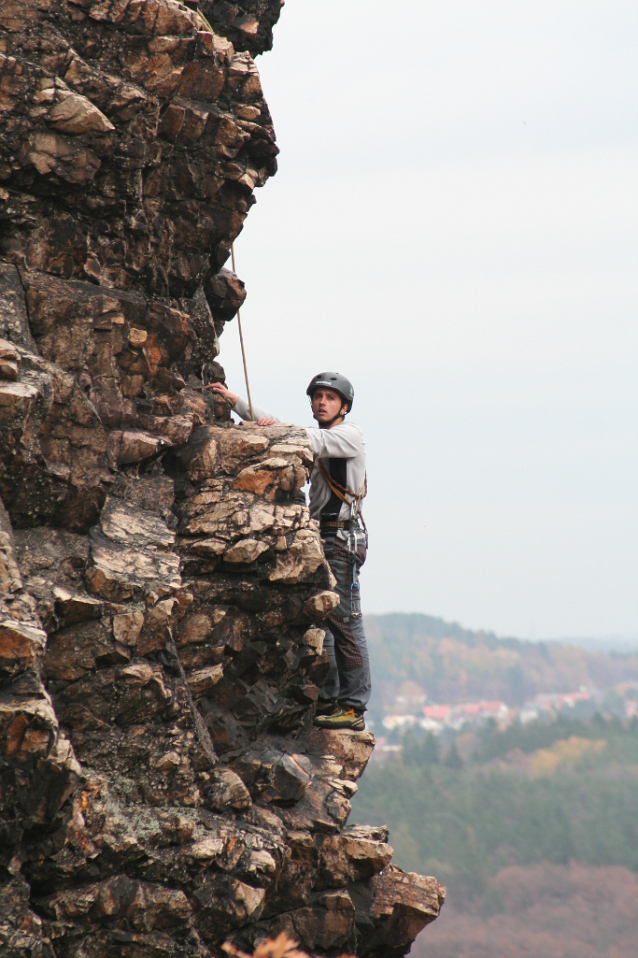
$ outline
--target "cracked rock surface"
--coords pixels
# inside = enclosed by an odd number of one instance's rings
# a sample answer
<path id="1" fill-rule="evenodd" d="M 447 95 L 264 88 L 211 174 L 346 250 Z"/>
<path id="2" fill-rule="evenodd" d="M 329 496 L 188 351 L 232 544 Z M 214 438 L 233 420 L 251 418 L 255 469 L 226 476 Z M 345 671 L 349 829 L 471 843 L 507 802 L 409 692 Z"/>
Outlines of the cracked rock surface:
<path id="1" fill-rule="evenodd" d="M 203 0 L 201 7 L 213 33 L 195 11 L 173 0 L 4 0 L 0 6 L 0 589 L 0 950 L 3 955 L 66 958 L 214 956 L 227 938 L 248 949 L 263 936 L 285 930 L 309 951 L 388 958 L 405 954 L 418 931 L 438 914 L 445 892 L 433 878 L 405 874 L 392 864 L 386 828 L 347 825 L 351 798 L 375 743 L 371 733 L 329 732 L 312 727 L 312 710 L 327 669 L 321 624 L 337 602 L 318 531 L 300 495 L 313 459 L 304 430 L 289 426 L 232 425 L 225 404 L 202 390 L 201 367 L 219 354 L 219 336 L 246 297 L 242 281 L 224 266 L 258 187 L 277 170 L 275 136 L 253 57 L 270 47 L 282 0 Z"/>

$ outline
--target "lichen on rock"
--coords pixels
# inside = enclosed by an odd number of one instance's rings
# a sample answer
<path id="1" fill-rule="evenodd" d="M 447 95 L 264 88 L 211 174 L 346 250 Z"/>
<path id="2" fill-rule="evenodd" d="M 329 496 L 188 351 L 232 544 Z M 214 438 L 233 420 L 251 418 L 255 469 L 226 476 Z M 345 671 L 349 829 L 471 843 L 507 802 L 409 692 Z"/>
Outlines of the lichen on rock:
<path id="1" fill-rule="evenodd" d="M 321 623 L 334 606 L 333 582 L 316 525 L 298 495 L 313 459 L 304 429 L 231 424 L 227 409 L 204 393 L 200 368 L 219 354 L 219 336 L 245 298 L 243 284 L 225 265 L 254 193 L 276 170 L 275 136 L 253 56 L 270 46 L 281 0 L 201 3 L 214 31 L 178 0 L 4 0 L 0 12 L 0 581 L 0 951 L 9 956 L 213 956 L 227 938 L 249 951 L 262 938 L 285 931 L 312 952 L 402 956 L 421 927 L 437 915 L 445 893 L 434 879 L 405 874 L 392 865 L 386 829 L 347 825 L 350 800 L 375 743 L 370 733 L 320 731 L 312 726 L 312 707 L 327 670 Z"/>

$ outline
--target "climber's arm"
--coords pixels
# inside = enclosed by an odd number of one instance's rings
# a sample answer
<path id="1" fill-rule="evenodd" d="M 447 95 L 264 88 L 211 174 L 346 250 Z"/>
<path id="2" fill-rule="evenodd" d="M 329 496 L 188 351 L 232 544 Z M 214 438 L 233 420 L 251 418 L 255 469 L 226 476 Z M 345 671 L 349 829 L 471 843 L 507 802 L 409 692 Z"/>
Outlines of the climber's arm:
<path id="1" fill-rule="evenodd" d="M 251 420 L 249 403 L 246 400 L 233 393 L 220 383 L 215 383 L 204 388 L 210 389 L 230 402 L 234 412 L 243 420 L 247 421 Z M 258 407 L 253 405 L 253 410 L 254 418 L 258 425 L 269 425 L 279 423 L 278 419 L 274 417 L 269 413 Z"/>

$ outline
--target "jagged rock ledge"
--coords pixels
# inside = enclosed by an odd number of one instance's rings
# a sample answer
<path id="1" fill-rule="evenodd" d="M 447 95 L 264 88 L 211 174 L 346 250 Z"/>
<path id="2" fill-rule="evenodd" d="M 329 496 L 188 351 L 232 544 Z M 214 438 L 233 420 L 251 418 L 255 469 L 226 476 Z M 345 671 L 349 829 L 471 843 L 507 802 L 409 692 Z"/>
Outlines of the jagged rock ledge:
<path id="1" fill-rule="evenodd" d="M 288 500 L 305 480 L 309 451 L 303 431 L 283 426 L 265 428 L 201 425 L 165 465 L 172 478 L 159 463 L 143 474 L 119 473 L 96 524 L 87 536 L 50 526 L 12 531 L 4 514 L 2 540 L 5 593 L 0 644 L 5 679 L 0 710 L 5 765 L 2 786 L 5 833 L 2 864 L 11 876 L 1 893 L 6 914 L 17 908 L 20 926 L 30 927 L 34 955 L 41 935 L 53 943 L 55 956 L 81 954 L 86 940 L 93 941 L 91 954 L 109 955 L 129 941 L 143 953 L 206 954 L 231 934 L 245 946 L 266 933 L 288 930 L 310 948 L 333 954 L 347 947 L 363 955 L 401 955 L 418 930 L 439 912 L 441 890 L 434 880 L 405 875 L 391 865 L 386 828 L 346 827 L 352 793 L 374 746 L 371 733 L 331 733 L 312 729 L 309 710 L 326 667 L 319 622 L 334 605 L 330 576 L 316 528 L 304 506 Z M 189 698 L 195 701 L 219 758 L 209 755 L 193 721 Z"/>
<path id="2" fill-rule="evenodd" d="M 304 431 L 290 426 L 233 426 L 224 405 L 207 398 L 198 372 L 219 350 L 218 336 L 244 299 L 243 283 L 223 265 L 253 198 L 252 190 L 275 171 L 274 132 L 251 55 L 269 47 L 280 0 L 201 4 L 217 32 L 205 30 L 196 13 L 171 0 L 5 0 L 0 11 L 0 111 L 5 126 L 0 151 L 0 850 L 0 949 L 9 956 L 210 956 L 228 936 L 247 949 L 261 936 L 286 929 L 309 950 L 375 956 L 403 956 L 420 927 L 437 916 L 445 892 L 434 879 L 404 874 L 392 865 L 386 829 L 346 825 L 352 796 L 375 742 L 370 734 L 320 732 L 311 726 L 312 707 L 326 671 L 321 624 L 336 602 L 319 534 L 298 494 L 313 459 Z"/>

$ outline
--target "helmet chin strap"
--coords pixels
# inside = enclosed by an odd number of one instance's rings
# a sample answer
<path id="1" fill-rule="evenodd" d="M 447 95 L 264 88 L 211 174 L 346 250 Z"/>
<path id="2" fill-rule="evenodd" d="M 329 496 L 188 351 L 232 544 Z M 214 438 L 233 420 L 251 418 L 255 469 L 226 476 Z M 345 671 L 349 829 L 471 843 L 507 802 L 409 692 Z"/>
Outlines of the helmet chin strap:
<path id="1" fill-rule="evenodd" d="M 313 413 L 313 416 L 319 424 L 319 428 L 323 429 L 330 428 L 333 423 L 339 418 L 343 418 L 341 412 L 326 422 L 319 422 Z"/>
<path id="2" fill-rule="evenodd" d="M 339 412 L 327 422 L 320 423 L 313 411 L 313 417 L 319 424 L 319 428 L 324 429 L 330 428 L 335 421 L 340 418 L 345 418 L 345 416 L 349 411 L 347 409 L 345 413 Z M 311 400 L 311 409 L 312 407 L 312 398 Z"/>

